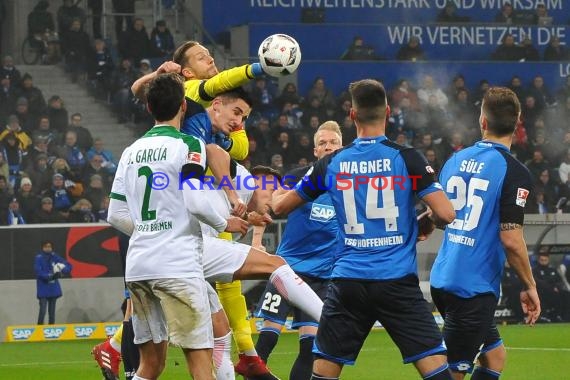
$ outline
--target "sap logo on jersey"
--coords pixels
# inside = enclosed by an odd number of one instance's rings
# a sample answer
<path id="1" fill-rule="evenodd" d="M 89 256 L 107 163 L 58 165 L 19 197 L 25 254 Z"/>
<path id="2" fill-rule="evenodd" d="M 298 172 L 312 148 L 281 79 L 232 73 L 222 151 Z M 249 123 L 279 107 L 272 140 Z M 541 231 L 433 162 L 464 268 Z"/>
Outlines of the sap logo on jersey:
<path id="1" fill-rule="evenodd" d="M 83 326 L 81 327 L 75 327 L 74 329 L 75 337 L 78 338 L 87 338 L 89 337 L 95 332 L 96 326 Z"/>
<path id="2" fill-rule="evenodd" d="M 44 338 L 47 339 L 56 339 L 60 337 L 65 330 L 67 328 L 63 327 L 52 327 L 48 328 L 44 328 L 43 330 Z"/>
<path id="3" fill-rule="evenodd" d="M 335 215 L 335 210 L 333 206 L 313 203 L 311 209 L 310 220 L 320 221 L 322 222 L 326 222 L 332 219 Z"/>
<path id="4" fill-rule="evenodd" d="M 12 330 L 12 336 L 14 340 L 28 340 L 35 330 L 34 328 L 17 328 Z"/>
<path id="5" fill-rule="evenodd" d="M 119 328 L 119 326 L 117 325 L 113 326 L 105 326 L 105 335 L 108 336 L 113 336 Z"/>

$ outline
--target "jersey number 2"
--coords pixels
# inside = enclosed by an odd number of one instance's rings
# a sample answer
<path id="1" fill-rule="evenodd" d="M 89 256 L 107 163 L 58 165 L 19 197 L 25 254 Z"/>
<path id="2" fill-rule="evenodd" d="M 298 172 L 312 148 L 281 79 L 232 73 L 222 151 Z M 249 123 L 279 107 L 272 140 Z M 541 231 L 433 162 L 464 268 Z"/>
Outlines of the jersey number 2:
<path id="1" fill-rule="evenodd" d="M 388 232 L 398 231 L 397 218 L 399 215 L 399 208 L 395 205 L 395 201 L 392 178 L 386 177 L 390 183 L 384 185 L 379 178 L 373 178 L 369 181 L 376 181 L 375 183 L 366 185 L 366 202 L 365 215 L 366 219 L 384 219 L 385 223 L 385 230 Z M 354 183 L 351 179 L 351 187 L 342 191 L 344 208 L 347 222 L 344 226 L 345 234 L 365 234 L 364 224 L 357 221 L 357 211 L 354 190 Z M 379 189 L 381 189 L 383 203 L 383 207 L 378 207 L 378 197 Z"/>
<path id="2" fill-rule="evenodd" d="M 152 187 L 150 184 L 153 174 L 152 169 L 148 166 L 141 166 L 138 171 L 138 175 L 139 177 L 143 176 L 146 177 L 145 184 L 145 191 L 143 197 L 143 201 L 141 209 L 141 215 L 142 221 L 147 221 L 156 219 L 156 210 L 149 210 L 149 206 L 150 198 Z"/>
<path id="3" fill-rule="evenodd" d="M 446 187 L 446 193 L 451 194 L 456 193 L 456 198 L 450 200 L 455 210 L 460 211 L 466 207 L 470 207 L 463 214 L 465 219 L 456 219 L 447 227 L 458 230 L 470 231 L 477 227 L 479 223 L 480 217 L 484 204 L 483 198 L 475 193 L 477 191 L 486 191 L 489 184 L 488 180 L 477 178 L 471 178 L 468 184 L 462 177 L 456 176 L 449 177 Z"/>

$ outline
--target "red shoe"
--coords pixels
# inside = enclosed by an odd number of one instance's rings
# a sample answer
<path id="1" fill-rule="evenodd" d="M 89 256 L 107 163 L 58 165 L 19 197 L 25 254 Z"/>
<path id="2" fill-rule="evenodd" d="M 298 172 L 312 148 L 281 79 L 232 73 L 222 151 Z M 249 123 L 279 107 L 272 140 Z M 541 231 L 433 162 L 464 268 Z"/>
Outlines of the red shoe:
<path id="1" fill-rule="evenodd" d="M 110 338 L 105 341 L 93 347 L 91 353 L 96 361 L 101 370 L 105 380 L 119 380 L 119 367 L 121 359 L 121 354 L 110 345 Z"/>
<path id="2" fill-rule="evenodd" d="M 280 380 L 279 378 L 272 374 L 266 365 L 263 361 L 259 356 L 248 356 L 244 354 L 239 354 L 239 360 L 238 364 L 234 367 L 236 372 L 241 375 L 245 378 L 251 380 Z"/>

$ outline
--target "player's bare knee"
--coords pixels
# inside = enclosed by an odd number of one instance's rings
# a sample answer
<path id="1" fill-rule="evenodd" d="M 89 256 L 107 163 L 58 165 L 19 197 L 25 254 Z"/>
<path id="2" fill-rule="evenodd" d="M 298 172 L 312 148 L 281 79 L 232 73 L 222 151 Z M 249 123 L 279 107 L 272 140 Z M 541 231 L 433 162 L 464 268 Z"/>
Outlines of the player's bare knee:
<path id="1" fill-rule="evenodd" d="M 479 364 L 483 367 L 490 369 L 494 371 L 501 372 L 503 369 L 506 361 L 507 353 L 504 345 L 501 345 L 479 356 Z"/>

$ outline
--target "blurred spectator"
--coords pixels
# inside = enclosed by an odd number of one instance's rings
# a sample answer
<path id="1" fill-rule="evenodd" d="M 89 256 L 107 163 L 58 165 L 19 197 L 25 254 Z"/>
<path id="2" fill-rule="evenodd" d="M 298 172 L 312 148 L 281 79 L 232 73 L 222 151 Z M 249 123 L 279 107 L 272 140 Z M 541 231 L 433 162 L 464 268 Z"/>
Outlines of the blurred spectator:
<path id="1" fill-rule="evenodd" d="M 548 26 L 552 25 L 552 18 L 548 15 L 546 7 L 544 3 L 537 3 L 536 6 L 535 13 L 533 19 L 535 25 Z"/>
<path id="2" fill-rule="evenodd" d="M 90 160 L 96 155 L 99 155 L 103 160 L 102 165 L 110 174 L 114 174 L 117 168 L 117 162 L 114 157 L 111 151 L 104 149 L 104 144 L 102 138 L 95 138 L 93 143 L 93 147 L 87 151 L 87 159 Z"/>
<path id="3" fill-rule="evenodd" d="M 444 110 L 448 103 L 448 99 L 444 92 L 443 92 L 441 88 L 437 87 L 432 76 L 430 75 L 425 75 L 423 81 L 423 85 L 417 92 L 418 97 L 420 104 L 424 107 L 430 103 L 430 97 L 435 97 L 435 103 L 440 109 Z M 431 101 L 433 104 L 433 99 Z"/>
<path id="4" fill-rule="evenodd" d="M 314 115 L 310 117 L 309 121 L 308 126 L 304 126 L 303 131 L 309 135 L 310 136 L 314 136 L 314 135 L 318 129 L 318 128 L 324 119 L 325 118 L 321 119 L 317 116 Z"/>
<path id="5" fill-rule="evenodd" d="M 513 24 L 514 16 L 514 12 L 512 4 L 509 2 L 504 2 L 500 11 L 496 16 L 495 18 L 495 22 L 500 23 L 509 24 L 507 25 Z"/>
<path id="6" fill-rule="evenodd" d="M 77 82 L 80 78 L 82 79 L 87 70 L 87 63 L 90 56 L 90 40 L 89 36 L 82 28 L 83 24 L 79 19 L 75 18 L 68 29 L 63 32 L 62 37 L 62 49 L 65 59 L 66 71 L 71 73 L 73 83 Z"/>
<path id="7" fill-rule="evenodd" d="M 267 152 L 271 144 L 272 138 L 272 131 L 270 128 L 269 121 L 267 118 L 261 117 L 257 123 L 247 128 L 247 135 L 254 139 L 257 143 L 257 151 Z"/>
<path id="8" fill-rule="evenodd" d="M 515 75 L 511 78 L 510 82 L 507 87 L 513 91 L 517 96 L 517 97 L 521 103 L 524 100 L 526 92 L 524 88 L 523 89 L 522 81 L 520 77 L 516 75 Z"/>
<path id="9" fill-rule="evenodd" d="M 7 206 L 10 200 L 13 196 L 13 194 L 12 190 L 9 185 L 7 178 L 2 175 L 0 175 L 0 209 L 2 209 Z"/>
<path id="10" fill-rule="evenodd" d="M 26 172 L 35 186 L 39 193 L 41 193 L 46 190 L 51 186 L 52 182 L 52 178 L 54 173 L 52 168 L 48 164 L 48 156 L 44 154 L 37 154 L 32 166 L 25 167 Z"/>
<path id="11" fill-rule="evenodd" d="M 550 163 L 545 159 L 541 149 L 535 149 L 532 154 L 532 157 L 529 161 L 525 162 L 525 164 L 529 170 L 533 177 L 533 181 L 537 181 L 539 179 L 540 175 L 544 170 L 548 170 L 550 167 Z"/>
<path id="12" fill-rule="evenodd" d="M 436 22 L 441 23 L 462 23 L 471 21 L 470 17 L 464 16 L 460 16 L 456 14 L 457 10 L 457 7 L 453 1 L 447 1 L 445 8 L 441 10 L 436 19 Z"/>
<path id="13" fill-rule="evenodd" d="M 565 81 L 562 87 L 557 90 L 557 95 L 556 93 L 557 98 L 560 103 L 564 104 L 570 96 L 570 75 L 565 77 Z"/>
<path id="14" fill-rule="evenodd" d="M 69 189 L 65 185 L 65 179 L 63 175 L 59 173 L 55 173 L 52 178 L 52 184 L 50 188 L 46 190 L 42 193 L 42 197 L 48 197 L 52 199 L 53 203 L 54 210 L 61 212 L 66 219 L 69 215 L 67 213 L 69 209 L 73 204 L 74 199 Z"/>
<path id="15" fill-rule="evenodd" d="M 115 110 L 118 115 L 118 123 L 124 123 L 132 119 L 132 94 L 130 87 L 137 78 L 137 74 L 133 68 L 131 61 L 127 58 L 123 58 L 118 69 L 114 73 L 112 84 L 112 99 Z"/>
<path id="16" fill-rule="evenodd" d="M 519 161 L 524 162 L 530 159 L 530 153 L 528 147 L 529 147 L 528 142 L 528 137 L 523 123 L 519 123 L 513 135 L 513 142 L 511 148 L 511 152 Z"/>
<path id="17" fill-rule="evenodd" d="M 436 131 L 439 136 L 439 130 L 445 122 L 446 118 L 446 113 L 444 109 L 440 104 L 436 95 L 434 94 L 430 94 L 428 100 L 428 102 L 425 106 L 423 112 L 427 119 L 426 128 L 431 131 Z"/>
<path id="18" fill-rule="evenodd" d="M 450 105 L 450 109 L 453 119 L 457 121 L 463 125 L 472 132 L 478 128 L 479 124 L 478 120 L 479 118 L 479 110 L 473 103 L 469 98 L 469 94 L 467 89 L 463 88 L 458 91 L 452 100 Z"/>
<path id="19" fill-rule="evenodd" d="M 429 165 L 430 166 L 431 166 L 435 173 L 436 179 L 439 174 L 442 165 L 440 161 L 437 157 L 436 152 L 434 149 L 430 148 L 425 150 L 425 157 Z"/>
<path id="20" fill-rule="evenodd" d="M 0 148 L 0 177 L 2 177 L 4 182 L 9 177 L 10 169 L 9 171 L 9 166 L 6 160 L 4 150 Z M 0 201 L 0 205 L 1 207 L 1 203 Z"/>
<path id="21" fill-rule="evenodd" d="M 544 195 L 544 203 L 546 207 L 548 213 L 555 212 L 555 206 L 558 200 L 559 196 L 558 188 L 555 183 L 551 178 L 549 169 L 543 169 L 539 174 L 538 181 L 535 182 L 535 191 L 540 192 Z"/>
<path id="22" fill-rule="evenodd" d="M 412 147 L 410 143 L 409 142 L 407 135 L 404 133 L 398 133 L 394 142 L 399 145 L 407 148 L 411 148 Z"/>
<path id="23" fill-rule="evenodd" d="M 82 31 L 86 20 L 86 15 L 84 10 L 77 5 L 82 1 L 80 0 L 63 0 L 63 4 L 58 8 L 57 15 L 58 31 L 60 36 L 62 36 L 70 30 L 74 21 L 74 20 L 78 20 L 80 24 L 79 25 Z"/>
<path id="24" fill-rule="evenodd" d="M 153 50 L 148 34 L 144 25 L 144 21 L 140 18 L 136 18 L 131 29 L 128 29 L 124 34 L 122 40 L 119 41 L 119 53 L 122 58 L 129 58 L 137 67 L 141 59 L 148 58 L 153 56 L 152 52 Z"/>
<path id="25" fill-rule="evenodd" d="M 558 36 L 553 35 L 544 51 L 544 61 L 563 61 L 569 59 L 569 54 L 566 48 L 560 44 L 560 40 Z"/>
<path id="26" fill-rule="evenodd" d="M 13 112 L 16 107 L 17 95 L 17 91 L 8 77 L 2 77 L 0 80 L 0 122 L 5 122 L 8 116 Z"/>
<path id="27" fill-rule="evenodd" d="M 16 115 L 10 115 L 8 118 L 8 123 L 6 127 L 0 134 L 0 142 L 3 142 L 6 137 L 10 135 L 14 136 L 18 144 L 19 149 L 23 152 L 25 152 L 32 142 L 29 136 L 25 133 L 21 127 L 18 119 Z"/>
<path id="28" fill-rule="evenodd" d="M 570 179 L 570 149 L 566 149 L 565 152 L 564 156 L 560 165 L 558 169 L 558 172 L 561 184 L 566 185 L 566 184 L 570 185 L 569 181 Z"/>
<path id="29" fill-rule="evenodd" d="M 64 106 L 63 99 L 57 95 L 53 95 L 48 102 L 48 108 L 47 112 L 50 122 L 50 127 L 56 132 L 60 135 L 64 134 L 68 126 L 68 121 L 69 119 L 67 110 Z"/>
<path id="30" fill-rule="evenodd" d="M 42 40 L 49 40 L 47 39 L 57 40 L 58 38 L 53 15 L 48 9 L 50 4 L 48 0 L 40 0 L 28 15 L 27 21 L 28 33 L 28 37 L 33 37 L 40 42 Z"/>
<path id="31" fill-rule="evenodd" d="M 58 157 L 65 159 L 68 165 L 72 175 L 66 178 L 68 179 L 76 180 L 80 178 L 87 163 L 85 156 L 80 148 L 77 143 L 77 132 L 70 130 L 65 133 L 65 142 L 63 146 L 59 149 Z"/>
<path id="32" fill-rule="evenodd" d="M 168 29 L 164 20 L 158 20 L 155 27 L 151 32 L 150 39 L 155 51 L 155 55 L 159 57 L 171 57 L 175 49 L 174 40 L 173 36 L 169 29 Z"/>
<path id="33" fill-rule="evenodd" d="M 102 38 L 101 28 L 101 24 L 103 8 L 103 0 L 88 0 L 87 5 L 91 10 L 92 18 L 92 22 L 93 38 Z"/>
<path id="34" fill-rule="evenodd" d="M 522 106 L 521 119 L 526 129 L 529 138 L 533 139 L 535 135 L 534 125 L 537 118 L 542 117 L 542 111 L 537 107 L 537 103 L 535 97 L 528 93 L 525 97 L 524 102 L 522 102 Z"/>
<path id="35" fill-rule="evenodd" d="M 256 140 L 249 138 L 249 149 L 247 158 L 252 166 L 262 165 L 266 165 L 268 158 L 265 152 L 258 148 L 258 144 Z"/>
<path id="36" fill-rule="evenodd" d="M 523 57 L 523 53 L 520 47 L 515 44 L 515 40 L 513 35 L 507 34 L 503 39 L 502 43 L 494 52 L 491 58 L 496 61 L 520 61 Z"/>
<path id="37" fill-rule="evenodd" d="M 294 147 L 293 155 L 294 159 L 298 161 L 301 158 L 305 158 L 309 162 L 314 162 L 314 150 L 313 145 L 311 139 L 307 133 L 303 133 L 298 136 L 298 143 Z"/>
<path id="38" fill-rule="evenodd" d="M 106 223 L 107 221 L 110 198 L 108 196 L 104 196 L 101 201 L 101 203 L 99 207 L 99 209 L 95 215 L 97 219 L 97 222 L 102 222 Z"/>
<path id="39" fill-rule="evenodd" d="M 355 36 L 352 43 L 340 57 L 341 60 L 377 60 L 381 58 L 377 56 L 373 47 L 369 45 L 365 45 L 363 38 L 359 36 Z"/>
<path id="40" fill-rule="evenodd" d="M 525 206 L 525 212 L 529 214 L 539 214 L 544 215 L 553 212 L 553 208 L 552 204 L 546 201 L 544 192 L 540 189 L 536 189 L 529 197 L 528 202 Z"/>
<path id="41" fill-rule="evenodd" d="M 0 78 L 9 78 L 13 86 L 19 86 L 21 82 L 21 74 L 19 70 L 14 66 L 14 62 L 12 56 L 6 54 L 3 58 L 3 64 L 0 70 Z"/>
<path id="42" fill-rule="evenodd" d="M 23 169 L 26 170 L 31 166 L 32 166 L 36 159 L 39 154 L 49 156 L 48 149 L 47 139 L 43 137 L 37 137 L 33 139 L 33 146 L 25 156 L 24 159 Z"/>
<path id="43" fill-rule="evenodd" d="M 294 148 L 291 140 L 291 136 L 286 132 L 281 132 L 274 143 L 271 152 L 276 155 L 281 155 L 283 164 L 287 166 L 294 162 L 295 162 L 294 157 Z"/>
<path id="44" fill-rule="evenodd" d="M 465 80 L 464 76 L 462 74 L 458 74 L 453 77 L 452 81 L 449 85 L 447 91 L 446 89 L 446 94 L 449 98 L 454 99 L 459 91 L 465 89 L 466 89 Z"/>
<path id="45" fill-rule="evenodd" d="M 82 126 L 82 113 L 75 113 L 71 115 L 70 122 L 66 132 L 71 131 L 75 132 L 77 139 L 77 145 L 83 154 L 88 151 L 93 145 L 93 139 L 90 131 L 86 128 Z"/>
<path id="46" fill-rule="evenodd" d="M 96 214 L 99 212 L 103 198 L 109 194 L 109 187 L 105 187 L 102 177 L 98 174 L 94 174 L 85 182 L 87 185 L 84 193 L 84 197 L 89 200 L 92 206 L 92 211 Z"/>
<path id="47" fill-rule="evenodd" d="M 300 109 L 298 105 L 294 105 L 290 103 L 285 103 L 281 110 L 281 114 L 287 116 L 288 120 L 288 124 L 291 129 L 297 130 L 302 128 L 302 124 L 301 119 L 303 113 L 301 109 Z"/>
<path id="48" fill-rule="evenodd" d="M 34 129 L 37 124 L 37 120 L 35 115 L 31 114 L 28 99 L 22 96 L 17 99 L 16 105 L 15 114 L 18 120 L 18 122 L 24 132 L 29 133 Z"/>
<path id="49" fill-rule="evenodd" d="M 11 188 L 16 190 L 18 187 L 22 169 L 23 169 L 23 157 L 25 153 L 19 146 L 17 137 L 12 133 L 8 133 L 3 139 L 0 147 L 8 165 L 9 171 L 9 175 L 7 179 Z"/>
<path id="50" fill-rule="evenodd" d="M 20 96 L 25 97 L 28 101 L 28 107 L 30 115 L 35 119 L 36 121 L 40 114 L 44 113 L 46 109 L 46 102 L 42 92 L 38 87 L 34 86 L 33 81 L 33 77 L 27 73 L 22 77 L 22 83 L 20 91 Z"/>
<path id="51" fill-rule="evenodd" d="M 95 216 L 92 211 L 92 205 L 90 201 L 84 198 L 77 201 L 70 209 L 69 218 L 69 222 L 74 223 L 93 223 L 97 221 Z"/>
<path id="52" fill-rule="evenodd" d="M 251 97 L 253 104 L 253 109 L 258 112 L 263 116 L 268 118 L 272 118 L 276 112 L 274 100 L 275 98 L 275 94 L 272 88 L 272 86 L 268 85 L 266 78 L 262 77 L 258 77 L 254 79 L 254 84 L 251 89 Z"/>
<path id="53" fill-rule="evenodd" d="M 133 22 L 133 16 L 135 12 L 135 0 L 112 0 L 113 13 L 118 14 L 115 17 L 115 25 L 116 39 L 120 41 L 122 37 L 123 32 L 127 30 L 131 29 Z"/>
<path id="54" fill-rule="evenodd" d="M 153 71 L 150 60 L 145 58 L 146 59 L 141 59 L 140 63 L 138 64 L 140 65 L 139 69 L 139 73 L 137 74 L 139 77 L 142 76 L 152 73 Z"/>
<path id="55" fill-rule="evenodd" d="M 104 160 L 102 156 L 98 155 L 94 155 L 88 162 L 83 171 L 82 176 L 82 182 L 86 185 L 90 183 L 90 178 L 94 175 L 99 175 L 103 183 L 103 188 L 110 190 L 110 186 L 112 182 L 112 175 L 106 168 L 102 166 Z"/>
<path id="56" fill-rule="evenodd" d="M 545 84 L 542 75 L 536 75 L 533 79 L 532 83 L 527 91 L 527 95 L 533 96 L 536 102 L 537 111 L 542 112 L 545 108 L 553 106 L 556 102 L 555 98 Z"/>
<path id="57" fill-rule="evenodd" d="M 335 97 L 331 90 L 326 87 L 325 83 L 324 78 L 318 77 L 314 80 L 313 84 L 306 97 L 305 100 L 308 100 L 310 104 L 314 98 L 318 98 L 320 102 L 320 106 L 324 107 L 326 111 L 332 110 L 331 117 L 334 113 L 335 105 L 336 104 Z"/>
<path id="58" fill-rule="evenodd" d="M 315 132 L 310 124 L 313 117 L 317 118 L 319 122 L 328 118 L 328 111 L 323 105 L 319 97 L 313 97 L 308 99 L 308 103 L 303 107 L 303 114 L 301 117 L 301 121 L 304 129 L 308 129 L 311 134 Z M 334 110 L 330 109 L 333 113 L 334 117 Z"/>
<path id="59" fill-rule="evenodd" d="M 567 131 L 570 130 L 570 96 L 564 100 L 559 106 L 557 111 L 558 115 L 558 119 L 561 127 L 562 128 Z"/>
<path id="60" fill-rule="evenodd" d="M 40 208 L 40 199 L 36 193 L 33 189 L 32 182 L 29 177 L 23 177 L 20 182 L 20 187 L 17 193 L 16 192 L 16 197 L 20 206 L 21 213 L 25 221 L 29 223 L 33 220 L 33 215 L 36 210 Z"/>
<path id="61" fill-rule="evenodd" d="M 8 226 L 21 225 L 27 224 L 25 220 L 20 209 L 19 203 L 17 198 L 13 197 L 8 203 L 8 207 L 1 210 L 0 221 L 0 225 Z"/>
<path id="62" fill-rule="evenodd" d="M 356 140 L 356 128 L 352 119 L 349 114 L 347 115 L 340 124 L 340 128 L 342 133 L 344 144 L 347 145 L 351 143 L 355 138 Z"/>
<path id="63" fill-rule="evenodd" d="M 406 44 L 401 47 L 398 51 L 396 57 L 397 60 L 408 61 L 419 61 L 425 59 L 424 52 L 420 45 L 420 39 L 416 36 L 411 36 Z"/>
<path id="64" fill-rule="evenodd" d="M 398 83 L 396 87 L 392 90 L 390 94 L 391 100 L 393 106 L 400 106 L 402 99 L 406 98 L 409 99 L 409 107 L 415 110 L 419 110 L 419 100 L 416 91 L 411 88 L 409 81 L 405 79 L 401 79 Z"/>
<path id="65" fill-rule="evenodd" d="M 88 71 L 88 77 L 91 88 L 96 98 L 107 100 L 111 90 L 111 84 L 114 68 L 113 60 L 104 40 L 100 39 L 96 39 L 94 42 L 94 51 L 87 63 Z"/>
<path id="66" fill-rule="evenodd" d="M 524 59 L 524 61 L 540 61 L 540 58 L 538 50 L 534 46 L 529 36 L 525 36 L 521 44 L 521 59 Z"/>
<path id="67" fill-rule="evenodd" d="M 32 140 L 34 143 L 38 140 L 44 140 L 47 149 L 43 152 L 46 153 L 53 151 L 55 147 L 61 140 L 60 136 L 51 127 L 49 118 L 46 114 L 39 117 L 37 128 L 32 132 Z"/>
<path id="68" fill-rule="evenodd" d="M 533 269 L 533 273 L 536 283 L 539 296 L 541 300 L 541 304 L 543 312 L 542 316 L 550 321 L 562 321 L 561 315 L 563 311 L 561 308 L 565 300 L 562 294 L 563 290 L 563 286 L 561 282 L 561 278 L 556 271 L 556 270 L 550 263 L 550 255 L 546 252 L 539 252 L 537 264 Z"/>
<path id="69" fill-rule="evenodd" d="M 37 298 L 39 302 L 39 310 L 37 322 L 38 325 L 43 325 L 46 311 L 48 312 L 48 324 L 53 325 L 55 322 L 56 302 L 62 295 L 62 290 L 58 279 L 65 274 L 69 274 L 73 267 L 62 257 L 56 254 L 53 250 L 53 243 L 50 241 L 44 241 L 41 245 L 41 251 L 35 256 L 34 269 L 36 277 L 37 291 Z"/>
<path id="70" fill-rule="evenodd" d="M 284 87 L 281 93 L 275 100 L 277 107 L 281 109 L 287 101 L 293 105 L 300 105 L 303 101 L 302 97 L 298 94 L 296 85 L 294 83 L 288 82 Z"/>
<path id="71" fill-rule="evenodd" d="M 282 175 L 284 175 L 286 170 L 284 167 L 283 161 L 283 157 L 279 154 L 275 154 L 271 156 L 270 165 L 271 168 L 277 171 Z"/>
<path id="72" fill-rule="evenodd" d="M 33 223 L 43 224 L 46 223 L 63 223 L 67 222 L 67 218 L 61 212 L 57 211 L 53 208 L 53 202 L 52 198 L 48 197 L 43 197 L 41 200 L 41 204 L 40 208 L 35 211 L 33 217 Z"/>
<path id="73" fill-rule="evenodd" d="M 480 108 L 482 103 L 482 99 L 483 99 L 490 86 L 490 83 L 485 79 L 481 79 L 479 83 L 478 87 L 474 93 L 474 103 L 476 107 Z"/>

